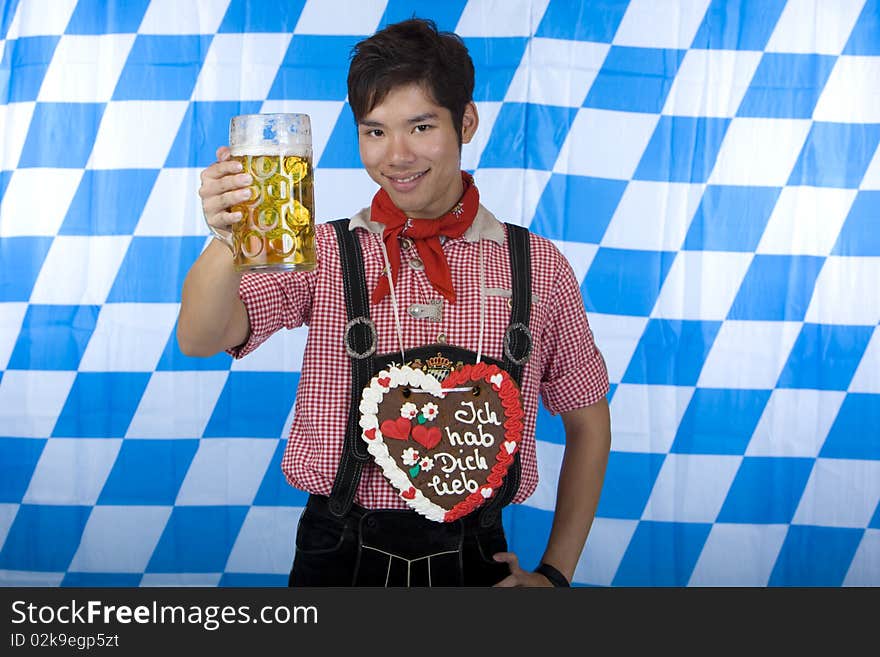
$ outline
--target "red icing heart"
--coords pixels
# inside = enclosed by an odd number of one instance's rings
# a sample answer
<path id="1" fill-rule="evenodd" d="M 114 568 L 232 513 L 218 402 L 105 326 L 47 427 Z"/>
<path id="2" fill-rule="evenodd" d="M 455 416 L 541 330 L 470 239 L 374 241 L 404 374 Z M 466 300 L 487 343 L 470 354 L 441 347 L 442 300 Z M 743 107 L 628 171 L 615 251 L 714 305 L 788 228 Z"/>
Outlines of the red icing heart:
<path id="1" fill-rule="evenodd" d="M 395 420 L 386 420 L 379 426 L 383 436 L 399 440 L 407 440 L 409 436 L 411 428 L 411 423 L 408 419 L 400 417 Z"/>
<path id="2" fill-rule="evenodd" d="M 439 443 L 442 437 L 440 429 L 436 427 L 432 427 L 428 428 L 424 425 L 417 425 L 412 430 L 412 438 L 427 449 L 432 449 Z"/>
<path id="3" fill-rule="evenodd" d="M 401 493 L 401 496 L 406 499 L 410 500 L 414 499 L 416 493 L 416 489 L 414 487 L 410 487 L 409 489 Z"/>
<path id="4" fill-rule="evenodd" d="M 370 440 L 374 440 L 375 438 L 376 429 L 375 428 L 371 428 L 364 431 L 364 436 Z"/>
<path id="5" fill-rule="evenodd" d="M 382 377 L 378 379 L 378 383 L 382 386 L 386 388 L 390 386 L 391 381 L 391 377 Z"/>

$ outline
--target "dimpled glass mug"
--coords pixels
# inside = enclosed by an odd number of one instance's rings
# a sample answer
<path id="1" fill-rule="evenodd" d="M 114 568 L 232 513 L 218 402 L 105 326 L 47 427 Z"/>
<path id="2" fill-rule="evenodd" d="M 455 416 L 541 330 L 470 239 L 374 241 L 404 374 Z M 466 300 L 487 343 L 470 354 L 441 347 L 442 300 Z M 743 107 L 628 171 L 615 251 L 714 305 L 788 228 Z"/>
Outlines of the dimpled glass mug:
<path id="1" fill-rule="evenodd" d="M 236 271 L 302 271 L 314 269 L 316 265 L 312 152 L 310 118 L 306 114 L 277 113 L 238 115 L 230 120 L 229 142 L 232 158 L 242 163 L 243 171 L 253 176 L 250 199 L 231 207 L 230 212 L 241 212 L 243 219 L 232 227 L 232 250 Z"/>

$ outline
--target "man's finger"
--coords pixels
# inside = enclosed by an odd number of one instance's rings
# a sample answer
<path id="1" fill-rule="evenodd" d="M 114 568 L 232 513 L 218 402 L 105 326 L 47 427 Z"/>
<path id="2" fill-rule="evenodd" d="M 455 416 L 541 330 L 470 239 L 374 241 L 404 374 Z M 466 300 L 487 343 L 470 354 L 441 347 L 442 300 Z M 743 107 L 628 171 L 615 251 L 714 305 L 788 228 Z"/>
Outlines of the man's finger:
<path id="1" fill-rule="evenodd" d="M 213 216 L 212 225 L 222 230 L 231 230 L 233 225 L 241 221 L 243 215 L 239 212 L 221 212 Z"/>
<path id="2" fill-rule="evenodd" d="M 513 573 L 520 570 L 517 555 L 512 552 L 500 552 L 493 555 L 493 560 L 500 562 L 507 563 Z"/>
<path id="3" fill-rule="evenodd" d="M 216 158 L 218 162 L 221 162 L 227 160 L 231 157 L 231 153 L 230 149 L 226 146 L 220 146 L 216 151 Z"/>
<path id="4" fill-rule="evenodd" d="M 220 209 L 224 209 L 236 204 L 250 199 L 252 192 L 249 186 L 235 186 L 228 188 L 224 191 L 218 181 L 212 181 L 202 186 L 199 190 L 199 194 L 203 201 L 203 207 L 206 213 L 214 212 Z"/>
<path id="5" fill-rule="evenodd" d="M 226 175 L 218 179 L 211 179 L 202 186 L 199 191 L 201 195 L 205 198 L 218 195 L 232 190 L 247 189 L 253 181 L 252 175 L 245 173 L 234 174 Z"/>
<path id="6" fill-rule="evenodd" d="M 249 188 L 237 189 L 218 195 L 213 195 L 204 199 L 203 208 L 205 215 L 209 217 L 216 213 L 248 200 L 251 198 L 251 192 Z"/>
<path id="7" fill-rule="evenodd" d="M 209 180 L 218 179 L 231 174 L 239 173 L 243 170 L 241 163 L 236 160 L 226 160 L 221 162 L 216 162 L 202 171 L 202 181 Z"/>
<path id="8" fill-rule="evenodd" d="M 206 216 L 207 223 L 215 228 L 223 230 L 231 230 L 232 226 L 242 220 L 242 214 L 239 212 L 230 212 L 226 210 L 220 210 L 207 215 Z"/>

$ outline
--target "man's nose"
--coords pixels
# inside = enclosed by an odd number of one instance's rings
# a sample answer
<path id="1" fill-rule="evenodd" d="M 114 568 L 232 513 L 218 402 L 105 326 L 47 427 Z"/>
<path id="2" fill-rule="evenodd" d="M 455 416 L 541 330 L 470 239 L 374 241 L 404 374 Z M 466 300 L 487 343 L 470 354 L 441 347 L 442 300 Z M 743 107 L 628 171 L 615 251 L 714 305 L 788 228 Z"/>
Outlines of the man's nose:
<path id="1" fill-rule="evenodd" d="M 390 138 L 388 156 L 392 163 L 404 163 L 413 160 L 413 152 L 406 135 L 397 135 Z"/>

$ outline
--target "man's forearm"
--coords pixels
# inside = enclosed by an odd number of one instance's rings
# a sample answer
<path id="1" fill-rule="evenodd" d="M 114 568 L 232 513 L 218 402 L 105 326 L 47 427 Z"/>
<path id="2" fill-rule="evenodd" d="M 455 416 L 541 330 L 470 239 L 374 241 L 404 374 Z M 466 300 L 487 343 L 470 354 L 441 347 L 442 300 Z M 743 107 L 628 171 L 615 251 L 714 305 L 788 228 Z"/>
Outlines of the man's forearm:
<path id="1" fill-rule="evenodd" d="M 185 354 L 193 356 L 210 356 L 226 348 L 238 345 L 246 340 L 249 330 L 246 310 L 238 295 L 241 274 L 235 271 L 232 265 L 232 257 L 228 249 L 217 241 L 212 241 L 191 268 L 183 284 L 177 332 L 177 338 L 181 349 Z"/>
<path id="2" fill-rule="evenodd" d="M 566 431 L 566 445 L 558 482 L 556 507 L 550 537 L 542 561 L 555 567 L 571 580 L 591 527 L 603 485 L 610 447 L 610 422 L 607 402 L 603 400 L 596 404 L 563 415 Z"/>

